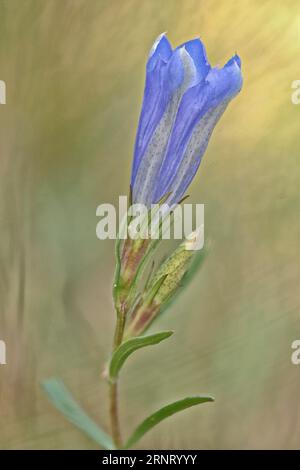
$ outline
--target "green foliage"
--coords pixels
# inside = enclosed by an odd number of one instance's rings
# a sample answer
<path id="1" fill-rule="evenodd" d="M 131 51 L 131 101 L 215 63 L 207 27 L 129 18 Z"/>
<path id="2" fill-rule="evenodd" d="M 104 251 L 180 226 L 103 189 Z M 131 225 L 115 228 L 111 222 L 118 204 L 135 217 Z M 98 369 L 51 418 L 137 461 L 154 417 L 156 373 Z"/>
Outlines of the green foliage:
<path id="1" fill-rule="evenodd" d="M 117 350 L 114 353 L 111 359 L 109 367 L 109 376 L 111 380 L 115 380 L 117 377 L 121 368 L 126 360 L 132 353 L 138 349 L 149 346 L 157 344 L 171 336 L 174 333 L 171 331 L 164 331 L 152 335 L 137 337 L 128 340 L 121 344 Z"/>
<path id="2" fill-rule="evenodd" d="M 178 297 L 192 281 L 195 277 L 198 272 L 201 268 L 204 261 L 207 255 L 207 249 L 203 248 L 196 253 L 193 258 L 191 264 L 189 268 L 184 275 L 180 283 L 180 285 L 176 291 L 169 299 L 167 299 L 161 308 L 159 314 L 159 316 L 169 308 L 175 301 Z"/>
<path id="3" fill-rule="evenodd" d="M 172 403 L 160 409 L 151 415 L 147 418 L 138 426 L 129 439 L 124 447 L 127 449 L 131 447 L 143 437 L 143 435 L 163 420 L 176 413 L 183 410 L 196 405 L 208 402 L 213 402 L 214 398 L 208 395 L 198 395 L 200 396 L 188 397 L 183 399 Z"/>
<path id="4" fill-rule="evenodd" d="M 109 435 L 108 435 L 90 418 L 86 414 L 72 396 L 61 380 L 55 378 L 51 378 L 42 382 L 42 386 L 53 405 L 71 422 L 101 446 L 105 449 L 114 449 L 115 447 Z"/>

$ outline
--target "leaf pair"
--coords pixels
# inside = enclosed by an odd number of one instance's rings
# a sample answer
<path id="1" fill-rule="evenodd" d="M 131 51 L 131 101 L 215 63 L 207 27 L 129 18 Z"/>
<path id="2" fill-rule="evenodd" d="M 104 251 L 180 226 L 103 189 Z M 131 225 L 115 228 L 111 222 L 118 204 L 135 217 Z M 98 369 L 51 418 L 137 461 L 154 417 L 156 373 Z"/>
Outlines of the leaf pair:
<path id="1" fill-rule="evenodd" d="M 53 378 L 43 381 L 43 387 L 54 406 L 71 422 L 103 448 L 108 450 L 112 450 L 116 449 L 111 438 L 85 413 L 72 396 L 61 380 Z M 172 415 L 178 412 L 201 403 L 210 402 L 214 401 L 214 398 L 208 395 L 200 395 L 182 399 L 163 407 L 144 420 L 135 430 L 124 446 L 125 449 L 128 449 L 138 442 L 146 433 L 163 420 Z"/>
<path id="2" fill-rule="evenodd" d="M 113 441 L 82 409 L 72 396 L 61 380 L 51 378 L 41 383 L 50 400 L 57 409 L 71 422 L 102 447 L 111 450 L 115 449 Z M 163 407 L 144 420 L 135 430 L 124 446 L 125 449 L 130 448 L 141 439 L 141 437 L 160 422 L 170 416 L 185 409 L 202 403 L 214 401 L 214 398 L 208 395 L 200 395 L 198 396 L 188 397 Z M 165 331 L 155 334 L 142 337 L 136 337 L 124 342 L 115 352 L 112 357 L 109 366 L 109 376 L 110 380 L 115 380 L 127 358 L 135 351 L 141 348 L 159 343 L 173 334 L 173 331 Z"/>

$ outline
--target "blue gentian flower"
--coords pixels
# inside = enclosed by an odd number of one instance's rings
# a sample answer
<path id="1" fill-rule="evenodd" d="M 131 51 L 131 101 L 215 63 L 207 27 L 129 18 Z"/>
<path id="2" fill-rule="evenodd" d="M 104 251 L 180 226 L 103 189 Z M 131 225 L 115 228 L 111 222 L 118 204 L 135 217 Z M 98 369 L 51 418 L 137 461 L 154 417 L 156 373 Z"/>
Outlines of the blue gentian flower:
<path id="1" fill-rule="evenodd" d="M 156 203 L 168 194 L 167 203 L 171 206 L 179 202 L 182 198 L 196 173 L 214 128 L 230 101 L 240 90 L 242 86 L 241 61 L 237 55 L 232 57 L 223 68 L 213 67 L 208 62 L 204 46 L 200 39 L 191 40 L 173 50 L 166 36 L 162 34 L 155 42 L 150 52 L 146 68 L 146 81 L 143 102 L 136 139 L 131 179 L 132 197 L 133 203 L 139 203 L 147 206 Z"/>

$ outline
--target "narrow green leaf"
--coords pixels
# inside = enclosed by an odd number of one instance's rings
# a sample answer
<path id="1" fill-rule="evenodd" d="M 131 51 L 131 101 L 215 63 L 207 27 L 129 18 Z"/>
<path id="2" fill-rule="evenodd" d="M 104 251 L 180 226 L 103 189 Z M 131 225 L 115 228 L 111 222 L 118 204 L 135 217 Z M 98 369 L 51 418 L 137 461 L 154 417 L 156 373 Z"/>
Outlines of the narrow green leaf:
<path id="1" fill-rule="evenodd" d="M 90 418 L 85 413 L 74 399 L 69 391 L 61 380 L 55 378 L 51 378 L 42 382 L 42 386 L 53 405 L 70 421 L 95 441 L 102 447 L 110 450 L 115 449 L 115 447 L 109 435 L 108 435 Z"/>
<path id="2" fill-rule="evenodd" d="M 180 411 L 185 409 L 202 403 L 215 401 L 213 397 L 206 395 L 198 395 L 200 396 L 188 397 L 183 399 L 175 402 L 164 407 L 159 410 L 151 415 L 147 418 L 138 426 L 129 439 L 125 445 L 125 449 L 132 447 L 135 443 L 141 439 L 141 437 L 160 422 L 170 416 Z"/>
<path id="3" fill-rule="evenodd" d="M 109 367 L 109 377 L 113 380 L 117 377 L 119 372 L 125 361 L 132 353 L 138 349 L 148 346 L 157 344 L 169 337 L 173 334 L 173 331 L 164 331 L 152 335 L 135 337 L 128 340 L 123 343 L 119 347 L 114 353 L 111 359 Z"/>

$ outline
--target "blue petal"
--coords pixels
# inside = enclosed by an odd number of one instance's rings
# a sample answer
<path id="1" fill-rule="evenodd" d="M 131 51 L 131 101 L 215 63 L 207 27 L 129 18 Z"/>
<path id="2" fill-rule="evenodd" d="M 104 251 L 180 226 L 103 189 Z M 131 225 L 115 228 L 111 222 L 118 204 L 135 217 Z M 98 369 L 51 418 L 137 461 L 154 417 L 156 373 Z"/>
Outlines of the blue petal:
<path id="1" fill-rule="evenodd" d="M 131 179 L 131 184 L 133 187 L 140 162 L 155 129 L 160 121 L 173 92 L 180 84 L 183 79 L 183 74 L 182 65 L 179 61 L 178 54 L 174 54 L 166 37 L 162 35 L 157 40 L 151 50 L 146 70 L 146 80 L 143 103 L 138 128 L 135 145 Z"/>
<path id="2" fill-rule="evenodd" d="M 172 191 L 168 202 L 170 206 L 177 203 L 184 196 L 186 191 L 194 177 L 198 169 L 203 156 L 206 150 L 210 138 L 215 126 L 227 107 L 229 101 L 225 100 L 216 107 L 209 111 L 204 116 L 195 127 L 192 135 L 187 146 L 178 171 L 171 185 Z"/>
<path id="3" fill-rule="evenodd" d="M 225 110 L 228 103 L 238 92 L 242 85 L 242 78 L 240 68 L 240 60 L 234 57 L 221 69 L 215 68 L 210 70 L 205 81 L 187 90 L 182 99 L 176 118 L 165 157 L 158 176 L 154 198 L 157 202 L 167 192 L 172 191 L 172 200 L 179 200 L 184 194 L 195 174 L 208 144 L 210 136 L 217 122 Z"/>
<path id="4" fill-rule="evenodd" d="M 159 122 L 151 134 L 151 138 L 147 141 L 147 145 L 139 160 L 139 165 L 136 171 L 133 186 L 133 202 L 137 202 L 142 203 L 148 206 L 152 203 L 157 183 L 157 178 L 167 149 L 170 136 L 181 99 L 185 91 L 196 82 L 197 73 L 194 62 L 184 47 L 175 50 L 168 64 L 168 68 L 164 88 L 165 97 L 168 102 Z"/>
<path id="5" fill-rule="evenodd" d="M 227 67 L 231 65 L 235 62 L 241 70 L 241 61 L 240 57 L 236 54 L 225 64 L 225 67 Z"/>
<path id="6" fill-rule="evenodd" d="M 151 198 L 151 192 L 155 189 L 153 182 L 160 167 L 177 110 L 179 101 L 179 97 L 181 86 L 184 80 L 184 66 L 181 57 L 181 51 L 175 51 L 168 63 L 158 63 L 160 68 L 160 80 L 155 74 L 156 68 L 148 76 L 145 92 L 144 99 L 135 148 L 135 152 L 131 183 L 133 192 L 133 201 L 146 204 L 145 197 L 149 201 Z"/>
<path id="7" fill-rule="evenodd" d="M 184 43 L 179 47 L 185 47 L 186 50 L 192 58 L 194 62 L 197 72 L 198 78 L 197 82 L 203 80 L 207 75 L 211 67 L 208 61 L 204 44 L 202 42 L 200 39 L 195 39 Z"/>
<path id="8" fill-rule="evenodd" d="M 150 51 L 147 64 L 147 68 L 149 71 L 153 69 L 159 59 L 163 59 L 164 61 L 168 61 L 168 60 L 171 56 L 173 51 L 171 45 L 168 40 L 164 33 L 157 38 L 152 47 Z"/>

